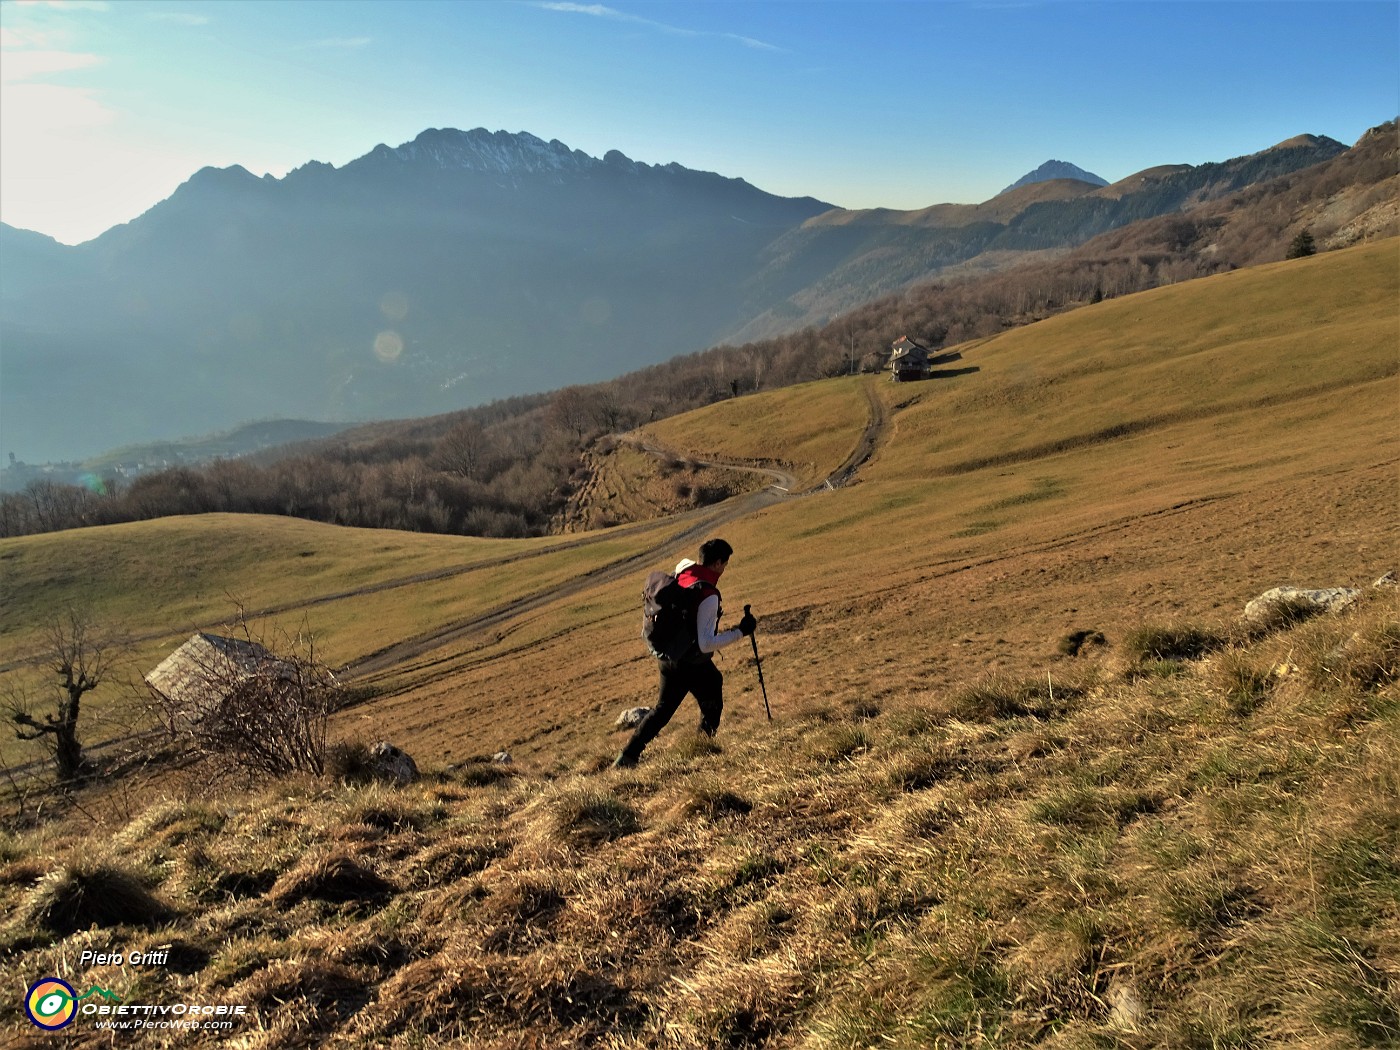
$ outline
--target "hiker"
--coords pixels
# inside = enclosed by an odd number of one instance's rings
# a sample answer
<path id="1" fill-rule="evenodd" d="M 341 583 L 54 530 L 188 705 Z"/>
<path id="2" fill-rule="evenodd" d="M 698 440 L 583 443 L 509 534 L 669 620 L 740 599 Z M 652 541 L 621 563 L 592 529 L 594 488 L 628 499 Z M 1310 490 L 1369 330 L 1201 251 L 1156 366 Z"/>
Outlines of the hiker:
<path id="1" fill-rule="evenodd" d="M 684 655 L 674 659 L 658 657 L 660 683 L 657 703 L 637 728 L 613 764 L 613 768 L 635 767 L 645 747 L 668 723 L 688 692 L 695 697 L 701 713 L 700 732 L 712 738 L 718 729 L 722 713 L 723 676 L 713 662 L 714 652 L 754 633 L 758 621 L 747 611 L 736 628 L 720 633 L 721 599 L 717 584 L 726 569 L 733 550 L 725 540 L 714 538 L 701 545 L 697 564 L 683 562 L 677 567 L 676 582 L 683 588 L 699 587 L 699 598 L 693 623 L 694 635 L 686 639 Z"/>

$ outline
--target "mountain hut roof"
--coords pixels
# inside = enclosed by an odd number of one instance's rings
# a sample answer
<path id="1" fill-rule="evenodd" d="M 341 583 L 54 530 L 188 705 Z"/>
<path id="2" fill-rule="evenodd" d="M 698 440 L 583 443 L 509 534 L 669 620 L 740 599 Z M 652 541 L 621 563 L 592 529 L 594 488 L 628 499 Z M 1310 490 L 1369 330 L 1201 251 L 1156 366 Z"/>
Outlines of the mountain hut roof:
<path id="1" fill-rule="evenodd" d="M 207 712 L 227 698 L 238 687 L 256 678 L 270 675 L 285 679 L 294 673 L 291 665 L 275 656 L 263 646 L 250 640 L 224 637 L 200 632 L 193 635 L 144 678 L 151 689 L 178 707 L 192 713 Z"/>

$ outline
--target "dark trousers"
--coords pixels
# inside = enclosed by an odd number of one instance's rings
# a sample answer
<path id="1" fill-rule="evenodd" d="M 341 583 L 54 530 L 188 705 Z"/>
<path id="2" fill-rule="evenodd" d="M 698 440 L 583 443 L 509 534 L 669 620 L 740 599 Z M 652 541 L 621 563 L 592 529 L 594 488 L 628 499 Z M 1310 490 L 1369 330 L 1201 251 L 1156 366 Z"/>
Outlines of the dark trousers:
<path id="1" fill-rule="evenodd" d="M 656 735 L 666 726 L 688 692 L 695 697 L 701 713 L 700 731 L 713 736 L 719 727 L 723 705 L 722 695 L 723 675 L 710 659 L 692 663 L 673 663 L 664 660 L 660 661 L 660 683 L 657 703 L 645 719 L 640 723 L 622 752 L 635 760 Z"/>

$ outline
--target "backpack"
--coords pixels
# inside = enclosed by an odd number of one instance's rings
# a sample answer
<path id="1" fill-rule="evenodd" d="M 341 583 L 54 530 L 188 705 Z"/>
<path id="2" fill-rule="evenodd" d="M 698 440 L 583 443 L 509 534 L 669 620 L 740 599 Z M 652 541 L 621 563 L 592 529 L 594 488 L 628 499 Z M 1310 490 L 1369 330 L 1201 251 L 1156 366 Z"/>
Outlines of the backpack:
<path id="1" fill-rule="evenodd" d="M 681 586 L 674 574 L 656 570 L 647 577 L 643 590 L 643 617 L 642 636 L 651 654 L 657 658 L 678 662 L 698 651 L 697 634 L 697 609 L 705 597 L 715 589 L 701 580 L 688 587 Z"/>

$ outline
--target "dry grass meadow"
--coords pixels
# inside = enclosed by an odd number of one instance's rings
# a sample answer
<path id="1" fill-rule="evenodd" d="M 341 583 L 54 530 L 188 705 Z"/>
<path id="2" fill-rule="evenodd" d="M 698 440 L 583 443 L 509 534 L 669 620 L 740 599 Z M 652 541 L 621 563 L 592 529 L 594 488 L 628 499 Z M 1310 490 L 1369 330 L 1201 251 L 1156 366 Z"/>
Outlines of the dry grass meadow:
<path id="1" fill-rule="evenodd" d="M 367 532 L 270 519 L 180 519 L 3 542 L 0 623 L 7 687 L 39 691 L 36 624 L 77 597 L 132 638 L 132 675 L 239 600 L 271 622 L 308 627 L 360 691 L 332 725 L 340 742 L 394 741 L 415 756 L 425 778 L 404 789 L 331 778 L 212 790 L 197 768 L 177 767 L 84 792 L 71 807 L 30 798 L 0 838 L 0 943 L 10 976 L 0 1021 L 16 1045 L 51 1045 L 22 1015 L 24 989 L 46 974 L 113 990 L 128 1003 L 245 1003 L 250 1015 L 227 1033 L 66 1031 L 66 1045 L 302 1047 L 1387 1047 L 1400 1036 L 1400 590 L 1366 585 L 1400 565 L 1400 252 L 1388 241 L 1108 301 L 964 348 L 965 374 L 914 386 L 857 376 L 738 399 L 653 427 L 649 437 L 701 459 L 784 466 L 811 484 L 838 467 L 876 417 L 875 452 L 847 485 L 796 496 L 744 490 L 723 503 L 608 529 L 521 543 Z M 685 707 L 633 771 L 608 772 L 619 711 L 651 700 L 655 673 L 637 639 L 640 579 L 722 533 L 737 549 L 724 582 L 730 617 L 752 602 L 774 719 L 767 722 L 750 657 L 726 650 L 726 720 L 715 743 L 696 736 Z M 1244 602 L 1276 585 L 1365 587 L 1345 612 L 1242 625 Z M 164 967 L 82 966 L 81 951 L 160 948 L 171 951 Z M 140 705 L 116 690 L 91 696 L 94 724 L 135 728 Z M 5 744 L 10 767 L 33 753 Z"/>

